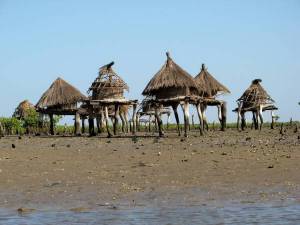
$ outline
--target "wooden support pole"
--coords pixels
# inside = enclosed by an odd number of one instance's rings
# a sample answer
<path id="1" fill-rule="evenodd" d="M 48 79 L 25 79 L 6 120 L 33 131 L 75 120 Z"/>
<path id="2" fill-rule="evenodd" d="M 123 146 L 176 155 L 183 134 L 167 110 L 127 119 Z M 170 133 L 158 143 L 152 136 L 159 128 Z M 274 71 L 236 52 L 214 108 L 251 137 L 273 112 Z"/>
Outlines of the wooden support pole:
<path id="1" fill-rule="evenodd" d="M 94 118 L 90 118 L 90 116 L 88 120 L 89 124 L 89 135 L 91 136 L 95 136 L 94 122 Z"/>
<path id="2" fill-rule="evenodd" d="M 271 129 L 274 129 L 275 125 L 275 116 L 273 110 L 271 110 Z"/>
<path id="3" fill-rule="evenodd" d="M 181 132 L 179 124 L 179 118 L 177 109 L 178 105 L 177 103 L 176 105 L 172 105 L 172 108 L 174 112 L 176 122 L 177 126 L 178 135 L 181 136 Z"/>
<path id="4" fill-rule="evenodd" d="M 117 104 L 115 104 L 115 109 L 114 120 L 113 129 L 114 135 L 117 135 L 117 132 L 119 120 L 119 105 Z"/>
<path id="5" fill-rule="evenodd" d="M 137 125 L 137 131 L 140 131 L 140 115 L 138 112 L 136 117 L 138 118 L 136 119 Z"/>
<path id="6" fill-rule="evenodd" d="M 227 127 L 227 103 L 225 102 L 223 102 L 221 106 L 221 131 L 225 131 Z"/>
<path id="7" fill-rule="evenodd" d="M 136 123 L 137 115 L 136 117 L 137 111 L 137 104 L 133 104 L 133 108 L 132 123 L 133 123 L 132 126 L 132 134 L 135 135 L 136 135 Z"/>
<path id="8" fill-rule="evenodd" d="M 96 121 L 97 133 L 100 134 L 101 132 L 100 119 L 100 117 L 98 116 L 96 117 Z"/>
<path id="9" fill-rule="evenodd" d="M 239 102 L 238 104 L 237 115 L 237 128 L 240 132 L 240 124 L 241 114 L 242 106 Z"/>
<path id="10" fill-rule="evenodd" d="M 50 134 L 53 135 L 54 135 L 54 125 L 53 114 L 51 114 L 49 115 L 50 119 Z"/>
<path id="11" fill-rule="evenodd" d="M 82 117 L 82 121 L 81 132 L 83 135 L 85 132 L 85 119 L 86 118 Z"/>
<path id="12" fill-rule="evenodd" d="M 148 121 L 148 131 L 151 132 L 151 121 L 152 115 L 150 113 Z"/>
<path id="13" fill-rule="evenodd" d="M 132 131 L 132 121 L 130 121 L 129 124 L 129 129 L 131 133 Z"/>
<path id="14" fill-rule="evenodd" d="M 111 132 L 110 133 L 109 124 L 109 119 L 108 110 L 108 106 L 105 106 L 105 115 L 106 127 L 108 135 L 108 137 L 112 137 L 113 136 Z"/>
<path id="15" fill-rule="evenodd" d="M 189 102 L 187 101 L 185 101 L 183 105 L 184 113 L 184 136 L 187 137 L 188 137 L 189 123 Z"/>
<path id="16" fill-rule="evenodd" d="M 263 117 L 263 108 L 261 104 L 259 107 L 259 114 L 260 124 L 259 128 L 261 131 L 264 122 Z"/>
<path id="17" fill-rule="evenodd" d="M 159 136 L 162 137 L 164 136 L 164 134 L 162 130 L 162 121 L 160 117 L 159 108 L 159 106 L 156 106 L 155 109 L 155 116 L 157 123 L 158 130 L 159 132 Z"/>
<path id="18" fill-rule="evenodd" d="M 203 120 L 201 108 L 200 103 L 197 103 L 196 107 L 199 120 L 199 126 L 200 134 L 202 137 L 203 133 Z"/>
<path id="19" fill-rule="evenodd" d="M 81 134 L 80 129 L 80 116 L 78 112 L 76 112 L 75 117 L 75 135 L 80 135 Z"/>
<path id="20" fill-rule="evenodd" d="M 255 112 L 255 121 L 254 126 L 255 124 L 255 130 L 258 130 L 259 126 L 259 112 L 257 109 Z"/>
<path id="21" fill-rule="evenodd" d="M 207 120 L 206 116 L 206 112 L 205 114 L 207 107 L 208 106 L 204 103 L 202 103 L 201 106 L 202 115 L 203 119 L 203 126 L 206 131 L 210 130 L 209 129 Z"/>
<path id="22" fill-rule="evenodd" d="M 129 124 L 127 111 L 125 114 L 124 112 L 125 126 L 125 132 L 128 133 L 129 131 Z"/>
<path id="23" fill-rule="evenodd" d="M 127 133 L 127 128 L 126 127 L 127 125 L 125 121 L 125 116 L 123 112 L 120 112 L 120 116 L 122 125 L 122 131 L 123 133 Z"/>
<path id="24" fill-rule="evenodd" d="M 241 126 L 242 130 L 245 130 L 246 126 L 246 123 L 245 112 L 242 112 L 241 115 Z"/>
<path id="25" fill-rule="evenodd" d="M 195 129 L 194 118 L 194 114 L 192 114 L 192 128 Z"/>

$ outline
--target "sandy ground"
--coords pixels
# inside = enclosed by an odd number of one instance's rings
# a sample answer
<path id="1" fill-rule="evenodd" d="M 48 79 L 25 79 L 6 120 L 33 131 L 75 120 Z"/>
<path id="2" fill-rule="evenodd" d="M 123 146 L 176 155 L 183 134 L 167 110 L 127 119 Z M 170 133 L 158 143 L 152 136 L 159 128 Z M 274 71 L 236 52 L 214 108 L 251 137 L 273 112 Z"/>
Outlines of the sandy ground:
<path id="1" fill-rule="evenodd" d="M 30 208 L 43 208 L 52 207 L 66 209 L 82 207 L 91 208 L 109 204 L 160 204 L 173 202 L 206 203 L 225 200 L 244 202 L 271 201 L 280 201 L 292 198 L 300 202 L 299 188 L 300 182 L 300 146 L 299 133 L 295 133 L 291 127 L 284 135 L 280 135 L 278 130 L 249 131 L 240 132 L 233 130 L 208 132 L 204 137 L 200 137 L 197 131 L 192 132 L 189 138 L 180 138 L 174 133 L 168 133 L 168 138 L 140 137 L 135 139 L 129 138 L 69 137 L 5 137 L 0 139 L 0 207 L 11 208 L 25 207 Z"/>

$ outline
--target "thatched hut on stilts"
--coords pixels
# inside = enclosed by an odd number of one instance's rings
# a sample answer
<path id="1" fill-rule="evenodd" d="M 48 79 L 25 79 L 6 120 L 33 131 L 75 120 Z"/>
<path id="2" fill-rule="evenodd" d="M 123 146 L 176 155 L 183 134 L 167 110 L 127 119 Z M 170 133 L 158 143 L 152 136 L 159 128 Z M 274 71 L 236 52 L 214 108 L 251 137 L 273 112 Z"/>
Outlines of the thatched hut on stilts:
<path id="1" fill-rule="evenodd" d="M 261 129 L 263 124 L 263 111 L 267 111 L 267 110 L 271 111 L 271 115 L 272 119 L 271 128 L 275 127 L 274 126 L 276 116 L 275 116 L 273 111 L 279 109 L 275 106 L 275 102 L 261 85 L 262 79 L 254 79 L 251 84 L 245 91 L 241 97 L 237 100 L 238 108 L 235 109 L 234 112 L 237 112 L 238 116 L 237 121 L 237 128 L 240 129 L 240 119 L 241 121 L 241 126 L 242 130 L 246 127 L 245 112 L 252 112 L 253 118 L 253 122 L 255 129 Z M 259 124 L 259 119 L 260 121 L 260 127 Z"/>
<path id="2" fill-rule="evenodd" d="M 208 71 L 204 64 L 202 64 L 201 70 L 200 72 L 194 79 L 200 91 L 200 96 L 202 97 L 201 108 L 202 115 L 203 119 L 203 126 L 205 126 L 207 130 L 208 129 L 208 125 L 205 113 L 207 106 L 217 106 L 218 110 L 218 117 L 221 124 L 221 130 L 225 131 L 226 125 L 226 102 L 221 100 L 217 100 L 219 99 L 215 98 L 221 94 L 230 93 L 229 89 L 222 84 L 211 75 Z"/>
<path id="3" fill-rule="evenodd" d="M 83 101 L 87 99 L 85 95 L 84 95 L 76 88 L 62 79 L 63 78 L 57 78 L 51 85 L 48 90 L 44 93 L 38 102 L 35 107 L 39 113 L 45 114 L 49 115 L 50 119 L 50 134 L 54 136 L 54 126 L 53 115 L 75 115 L 75 134 L 80 134 L 80 117 L 78 111 L 78 103 Z"/>
<path id="4" fill-rule="evenodd" d="M 12 116 L 13 117 L 14 117 L 18 119 L 22 119 L 26 117 L 28 113 L 28 112 L 30 109 L 35 110 L 35 106 L 27 100 L 25 100 L 20 103 L 19 104 L 15 110 Z"/>
<path id="5" fill-rule="evenodd" d="M 124 96 L 124 92 L 129 90 L 128 85 L 124 81 L 112 68 L 114 62 L 108 63 L 110 64 L 105 65 L 99 69 L 99 75 L 94 81 L 89 89 L 90 97 L 85 103 L 84 107 L 88 110 L 90 133 L 93 136 L 94 124 L 94 118 L 98 119 L 97 120 L 97 125 L 99 132 L 103 126 L 105 121 L 107 131 L 109 138 L 113 135 L 109 128 L 109 116 L 113 114 L 113 131 L 115 136 L 117 133 L 117 129 L 119 118 L 121 116 L 122 124 L 122 130 L 127 133 L 128 129 L 128 111 L 129 107 L 133 106 L 133 117 L 136 118 L 136 110 L 137 100 L 126 100 Z M 133 119 L 133 120 L 135 124 L 135 119 Z M 132 131 L 135 133 L 135 130 Z"/>
<path id="6" fill-rule="evenodd" d="M 179 104 L 181 105 L 184 113 L 184 135 L 187 136 L 188 129 L 189 125 L 189 105 L 191 97 L 198 95 L 198 88 L 192 76 L 189 74 L 173 61 L 168 52 L 166 52 L 167 58 L 165 63 L 162 67 L 154 76 L 147 85 L 142 94 L 153 99 L 148 103 L 153 105 L 155 109 L 155 114 L 159 129 L 159 135 L 162 136 L 164 135 L 162 129 L 162 121 L 159 115 L 159 110 L 164 106 L 171 106 L 174 112 L 177 125 L 177 129 L 180 136 L 179 118 L 178 115 L 177 108 Z"/>
<path id="7" fill-rule="evenodd" d="M 15 110 L 12 116 L 13 117 L 18 119 L 19 120 L 24 120 L 31 112 L 31 110 L 35 112 L 36 110 L 34 105 L 27 100 L 25 100 L 20 103 L 19 104 Z M 28 134 L 32 131 L 32 127 L 26 127 L 26 133 Z"/>

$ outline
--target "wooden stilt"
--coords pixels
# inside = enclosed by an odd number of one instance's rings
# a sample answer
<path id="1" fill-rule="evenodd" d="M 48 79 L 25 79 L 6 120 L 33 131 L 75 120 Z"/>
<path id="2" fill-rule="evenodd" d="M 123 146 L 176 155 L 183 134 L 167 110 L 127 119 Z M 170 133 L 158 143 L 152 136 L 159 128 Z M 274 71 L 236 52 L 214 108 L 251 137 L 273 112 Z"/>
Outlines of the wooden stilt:
<path id="1" fill-rule="evenodd" d="M 133 125 L 132 123 L 133 127 L 132 125 L 132 131 L 133 135 L 136 135 L 136 118 L 137 120 L 136 116 L 137 110 L 137 105 L 135 104 L 133 104 L 133 112 L 132 119 Z"/>
<path id="2" fill-rule="evenodd" d="M 195 129 L 194 118 L 194 114 L 192 114 L 192 128 Z"/>
<path id="3" fill-rule="evenodd" d="M 148 127 L 148 131 L 151 132 L 151 121 L 152 115 L 149 115 L 149 119 L 148 122 L 149 120 Z"/>
<path id="4" fill-rule="evenodd" d="M 108 106 L 105 106 L 105 115 L 106 127 L 108 135 L 108 137 L 112 137 L 113 136 L 111 132 L 110 133 L 109 124 L 109 119 L 108 110 Z"/>
<path id="5" fill-rule="evenodd" d="M 159 134 L 160 137 L 164 136 L 164 134 L 162 130 L 162 121 L 160 117 L 159 108 L 159 106 L 155 107 L 155 115 L 157 123 L 158 130 Z"/>
<path id="6" fill-rule="evenodd" d="M 203 120 L 202 113 L 200 105 L 200 103 L 197 103 L 196 107 L 199 120 L 199 126 L 200 134 L 202 137 L 203 133 Z"/>
<path id="7" fill-rule="evenodd" d="M 189 102 L 187 101 L 185 101 L 183 105 L 184 111 L 184 136 L 187 137 L 188 137 L 189 121 Z"/>
<path id="8" fill-rule="evenodd" d="M 118 124 L 119 120 L 119 105 L 117 104 L 115 104 L 115 109 L 114 122 L 113 127 L 114 135 L 117 135 Z"/>
<path id="9" fill-rule="evenodd" d="M 130 121 L 129 124 L 129 129 L 131 133 L 132 131 L 132 121 Z"/>
<path id="10" fill-rule="evenodd" d="M 85 119 L 83 116 L 82 120 L 82 124 L 81 129 L 82 134 L 86 133 L 85 132 Z"/>
<path id="11" fill-rule="evenodd" d="M 127 113 L 124 113 L 125 127 L 125 132 L 128 133 L 129 131 L 129 122 Z"/>
<path id="12" fill-rule="evenodd" d="M 101 132 L 100 119 L 100 117 L 98 116 L 96 117 L 96 121 L 97 133 L 100 134 Z"/>
<path id="13" fill-rule="evenodd" d="M 274 129 L 275 125 L 275 116 L 273 110 L 271 110 L 271 129 Z"/>
<path id="14" fill-rule="evenodd" d="M 259 128 L 261 131 L 264 122 L 263 117 L 263 108 L 261 104 L 259 107 L 259 114 L 260 124 Z"/>
<path id="15" fill-rule="evenodd" d="M 221 131 L 225 131 L 227 127 L 227 103 L 225 102 L 223 102 L 221 106 Z"/>
<path id="16" fill-rule="evenodd" d="M 124 133 L 128 132 L 126 130 L 126 124 L 123 112 L 120 112 L 121 125 L 122 123 L 121 128 L 122 132 Z"/>
<path id="17" fill-rule="evenodd" d="M 173 109 L 176 121 L 177 127 L 178 135 L 181 136 L 181 133 L 179 123 L 179 118 L 177 109 L 178 105 L 177 103 L 176 105 L 172 105 L 172 109 Z"/>
<path id="18" fill-rule="evenodd" d="M 155 113 L 154 120 L 155 130 L 157 133 L 158 129 L 158 122 L 156 116 L 156 115 Z"/>
<path id="19" fill-rule="evenodd" d="M 209 129 L 207 121 L 206 115 L 205 111 L 206 112 L 207 105 L 204 103 L 202 104 L 201 105 L 202 114 L 203 120 L 203 125 L 205 130 L 208 131 Z"/>
<path id="20" fill-rule="evenodd" d="M 241 115 L 241 126 L 242 130 L 245 130 L 246 124 L 245 112 L 242 112 Z"/>
<path id="21" fill-rule="evenodd" d="M 106 126 L 105 121 L 105 117 L 103 108 L 101 109 L 100 118 L 100 126 L 101 134 L 103 132 L 105 128 L 104 127 Z"/>
<path id="22" fill-rule="evenodd" d="M 240 103 L 238 103 L 237 118 L 237 128 L 240 132 L 240 122 L 241 116 L 242 104 Z"/>
<path id="23" fill-rule="evenodd" d="M 53 114 L 51 114 L 49 115 L 50 119 L 50 134 L 53 135 L 54 135 L 54 125 Z"/>
<path id="24" fill-rule="evenodd" d="M 80 116 L 78 112 L 76 112 L 75 117 L 75 135 L 80 135 L 81 134 L 80 127 Z"/>
<path id="25" fill-rule="evenodd" d="M 137 114 L 136 118 L 137 117 L 136 121 L 137 125 L 137 131 L 140 131 L 140 115 L 138 112 Z"/>
<path id="26" fill-rule="evenodd" d="M 90 117 L 88 118 L 89 128 L 89 135 L 91 136 L 95 136 L 94 123 L 94 118 Z"/>
<path id="27" fill-rule="evenodd" d="M 257 111 L 259 110 L 255 111 L 255 120 L 254 127 L 255 125 L 255 130 L 258 130 L 259 126 L 259 120 L 258 122 L 259 116 L 259 112 Z"/>

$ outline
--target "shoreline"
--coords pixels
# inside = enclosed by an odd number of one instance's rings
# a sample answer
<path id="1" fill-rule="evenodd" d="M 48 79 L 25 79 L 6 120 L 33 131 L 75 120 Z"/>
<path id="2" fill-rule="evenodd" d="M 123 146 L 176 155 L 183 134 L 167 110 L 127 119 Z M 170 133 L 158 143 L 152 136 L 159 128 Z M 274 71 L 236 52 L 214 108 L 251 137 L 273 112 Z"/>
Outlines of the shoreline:
<path id="1" fill-rule="evenodd" d="M 159 204 L 173 202 L 177 205 L 181 202 L 188 201 L 194 204 L 207 204 L 224 201 L 245 203 L 260 202 L 287 201 L 293 198 L 296 202 L 300 201 L 299 189 L 300 185 L 300 167 L 299 163 L 300 155 L 298 134 L 289 129 L 284 135 L 280 135 L 278 130 L 271 130 L 265 129 L 261 131 L 249 130 L 242 132 L 231 130 L 225 132 L 217 131 L 208 132 L 205 136 L 199 137 L 199 131 L 191 132 L 190 138 L 182 138 L 173 133 L 168 133 L 169 137 L 165 138 L 148 137 L 144 138 L 140 137 L 134 140 L 130 138 L 116 138 L 110 139 L 94 137 L 90 138 L 82 137 L 51 137 L 47 138 L 39 137 L 5 137 L 0 139 L 0 203 L 2 208 L 15 209 L 22 207 L 37 209 L 41 207 L 68 209 L 82 207 L 92 209 L 107 203 L 112 205 L 125 204 Z"/>

